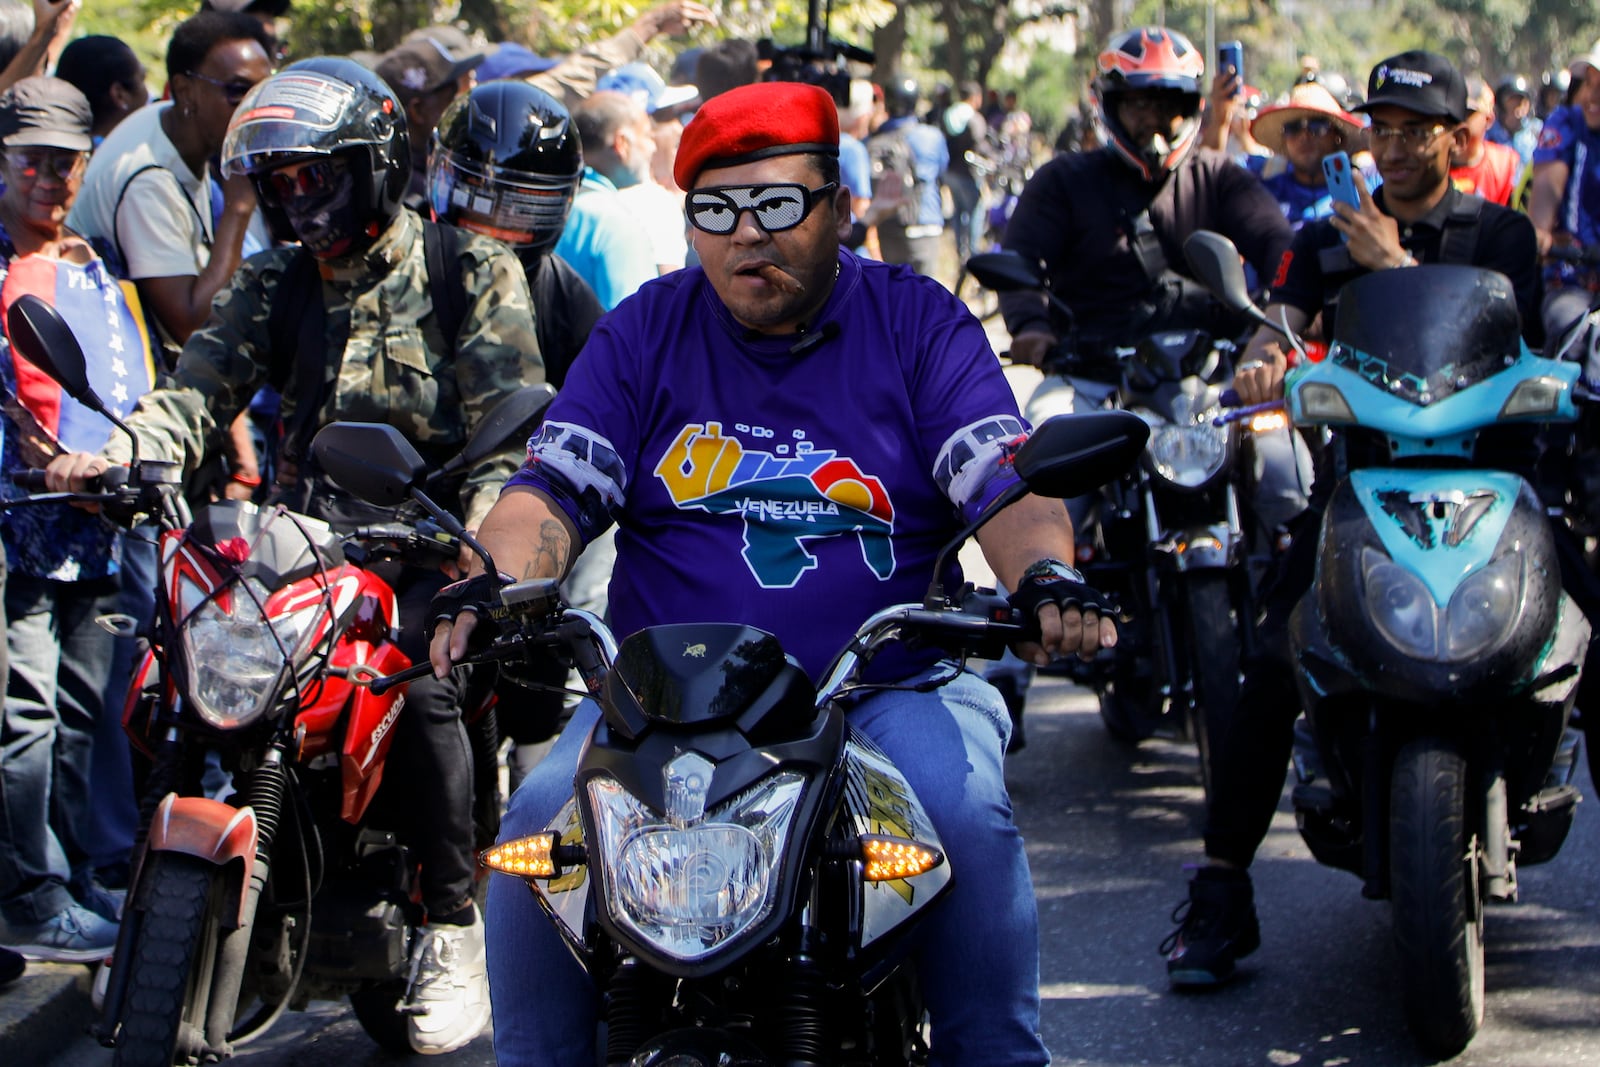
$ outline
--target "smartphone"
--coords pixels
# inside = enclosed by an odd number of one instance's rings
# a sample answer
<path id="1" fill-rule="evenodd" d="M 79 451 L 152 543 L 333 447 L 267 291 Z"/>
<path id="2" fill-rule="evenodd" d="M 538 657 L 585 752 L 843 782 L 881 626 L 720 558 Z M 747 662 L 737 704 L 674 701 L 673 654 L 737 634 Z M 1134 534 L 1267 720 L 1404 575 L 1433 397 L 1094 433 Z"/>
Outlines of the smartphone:
<path id="1" fill-rule="evenodd" d="M 1347 203 L 1353 208 L 1360 210 L 1360 199 L 1348 154 L 1342 150 L 1323 157 L 1322 164 L 1328 190 L 1334 201 Z"/>
<path id="2" fill-rule="evenodd" d="M 1245 83 L 1243 63 L 1243 51 L 1242 42 L 1236 40 L 1222 44 L 1218 51 L 1220 70 L 1226 70 L 1231 67 L 1237 79 L 1235 91 L 1235 96 L 1243 96 L 1245 91 Z"/>

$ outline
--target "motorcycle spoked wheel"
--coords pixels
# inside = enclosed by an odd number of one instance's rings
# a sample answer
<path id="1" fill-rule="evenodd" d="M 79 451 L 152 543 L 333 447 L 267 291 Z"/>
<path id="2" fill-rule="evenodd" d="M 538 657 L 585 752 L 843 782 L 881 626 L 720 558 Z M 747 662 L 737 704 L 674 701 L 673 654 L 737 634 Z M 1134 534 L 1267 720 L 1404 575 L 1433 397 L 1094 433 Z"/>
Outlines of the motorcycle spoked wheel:
<path id="1" fill-rule="evenodd" d="M 203 1035 L 220 934 L 222 888 L 217 868 L 197 858 L 175 853 L 150 854 L 140 877 L 142 895 L 150 902 L 129 960 L 128 989 L 118 1030 L 113 1067 L 171 1067 L 181 1054 L 178 1045 L 183 1032 Z"/>
<path id="2" fill-rule="evenodd" d="M 1190 729 L 1198 747 L 1201 782 L 1206 795 L 1210 797 L 1215 770 L 1213 761 L 1216 750 L 1224 743 L 1236 716 L 1241 686 L 1238 630 L 1227 573 L 1220 572 L 1194 574 L 1187 580 L 1185 623 L 1195 704 Z"/>
<path id="3" fill-rule="evenodd" d="M 1455 1056 L 1472 1040 L 1483 1018 L 1485 994 L 1484 917 L 1479 882 L 1479 836 L 1469 825 L 1467 811 L 1468 768 L 1456 744 L 1437 738 L 1423 738 L 1408 743 L 1396 757 L 1391 779 L 1389 860 L 1394 939 L 1399 959 L 1406 1014 L 1412 1034 L 1426 1051 L 1443 1059 Z"/>

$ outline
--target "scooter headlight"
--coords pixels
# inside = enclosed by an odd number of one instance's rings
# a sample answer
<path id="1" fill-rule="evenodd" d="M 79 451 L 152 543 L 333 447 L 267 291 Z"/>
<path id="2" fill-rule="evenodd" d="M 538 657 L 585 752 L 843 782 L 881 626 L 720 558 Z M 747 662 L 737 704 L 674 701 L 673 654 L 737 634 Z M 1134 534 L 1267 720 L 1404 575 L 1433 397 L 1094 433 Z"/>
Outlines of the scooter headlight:
<path id="1" fill-rule="evenodd" d="M 1431 594 L 1419 578 L 1380 552 L 1366 548 L 1362 558 L 1366 599 L 1374 623 L 1382 635 L 1394 646 L 1414 658 L 1432 660 L 1438 658 L 1437 611 Z"/>
<path id="2" fill-rule="evenodd" d="M 1462 661 L 1492 650 L 1508 637 L 1516 622 L 1523 591 L 1523 564 L 1520 556 L 1509 553 L 1494 560 L 1464 580 L 1451 598 L 1445 617 L 1447 660 Z"/>
<path id="3" fill-rule="evenodd" d="M 803 794 L 804 776 L 790 771 L 767 777 L 718 808 L 687 820 L 657 815 L 610 777 L 591 778 L 587 790 L 596 825 L 597 859 L 590 862 L 600 873 L 608 912 L 616 923 L 672 958 L 690 962 L 704 958 L 760 924 L 777 902 L 779 864 Z"/>

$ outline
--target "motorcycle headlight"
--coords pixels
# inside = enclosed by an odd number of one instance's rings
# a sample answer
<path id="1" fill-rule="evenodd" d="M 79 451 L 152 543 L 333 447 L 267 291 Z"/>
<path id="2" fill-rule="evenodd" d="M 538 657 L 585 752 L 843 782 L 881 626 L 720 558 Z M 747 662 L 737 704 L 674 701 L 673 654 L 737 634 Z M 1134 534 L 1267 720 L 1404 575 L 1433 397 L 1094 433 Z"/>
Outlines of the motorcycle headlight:
<path id="1" fill-rule="evenodd" d="M 1414 658 L 1436 660 L 1438 651 L 1437 612 L 1431 594 L 1419 578 L 1381 553 L 1369 548 L 1362 550 L 1365 593 L 1372 620 L 1382 635 L 1393 645 Z"/>
<path id="2" fill-rule="evenodd" d="M 700 960 L 761 923 L 776 903 L 780 860 L 805 787 L 802 774 L 783 772 L 767 777 L 718 808 L 686 823 L 655 814 L 611 777 L 592 778 L 586 787 L 596 826 L 596 849 L 591 855 L 591 867 L 598 868 L 609 914 L 617 923 L 662 952 L 682 961 Z"/>
<path id="3" fill-rule="evenodd" d="M 1522 598 L 1523 572 L 1521 557 L 1508 554 L 1493 561 L 1464 580 L 1451 598 L 1445 617 L 1446 646 L 1449 660 L 1458 661 L 1468 659 L 1488 651 L 1506 639 L 1518 618 L 1518 606 Z"/>
<path id="4" fill-rule="evenodd" d="M 1212 426 L 1207 417 L 1203 422 L 1187 425 L 1169 423 L 1154 426 L 1147 445 L 1147 450 L 1156 471 L 1161 477 L 1180 486 L 1192 488 L 1205 484 L 1222 469 L 1227 457 L 1228 428 Z"/>
<path id="5" fill-rule="evenodd" d="M 272 706 L 282 674 L 314 631 L 313 622 L 323 606 L 319 603 L 268 621 L 261 610 L 270 593 L 258 579 L 249 578 L 230 589 L 226 598 L 215 597 L 202 601 L 185 620 L 182 633 L 191 684 L 188 696 L 202 720 L 219 729 L 238 729 L 257 719 Z"/>

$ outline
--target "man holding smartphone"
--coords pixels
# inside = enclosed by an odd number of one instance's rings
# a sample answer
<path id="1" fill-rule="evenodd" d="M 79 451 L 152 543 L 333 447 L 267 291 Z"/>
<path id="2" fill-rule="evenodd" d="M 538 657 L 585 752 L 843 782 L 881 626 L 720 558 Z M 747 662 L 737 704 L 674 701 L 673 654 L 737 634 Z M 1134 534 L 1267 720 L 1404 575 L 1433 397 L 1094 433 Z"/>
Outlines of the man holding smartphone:
<path id="1" fill-rule="evenodd" d="M 1300 229 L 1278 270 L 1266 316 L 1299 334 L 1320 310 L 1331 324 L 1342 284 L 1366 272 L 1442 262 L 1494 269 L 1510 277 L 1530 344 L 1539 340 L 1538 280 L 1533 227 L 1525 216 L 1456 190 L 1449 181 L 1450 159 L 1468 112 L 1465 81 L 1448 59 L 1427 52 L 1408 52 L 1381 62 L 1370 74 L 1367 102 L 1357 109 L 1370 114 L 1373 153 L 1384 183 L 1374 196 L 1357 177 L 1360 208 L 1336 203 L 1333 216 Z M 1293 522 L 1291 547 L 1262 585 L 1264 650 L 1243 662 L 1244 679 L 1234 723 L 1218 755 L 1204 833 L 1206 860 L 1189 885 L 1189 905 L 1179 928 L 1161 946 L 1174 987 L 1216 985 L 1232 977 L 1236 961 L 1260 946 L 1249 867 L 1267 831 L 1283 787 L 1299 705 L 1293 666 L 1284 640 L 1291 612 L 1314 580 L 1318 528 L 1335 481 L 1330 464 L 1319 464 L 1309 507 Z M 1234 385 L 1245 405 L 1281 399 L 1286 361 L 1274 330 L 1258 329 L 1237 369 Z"/>

